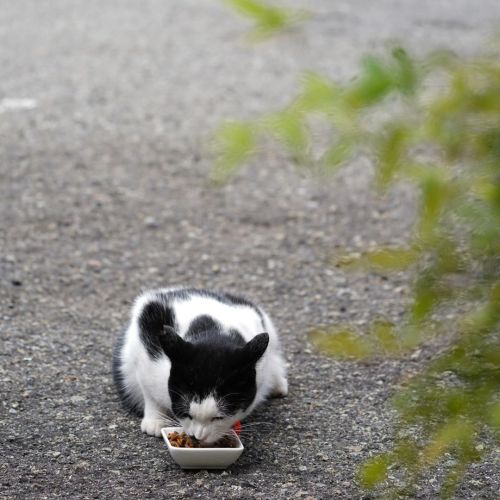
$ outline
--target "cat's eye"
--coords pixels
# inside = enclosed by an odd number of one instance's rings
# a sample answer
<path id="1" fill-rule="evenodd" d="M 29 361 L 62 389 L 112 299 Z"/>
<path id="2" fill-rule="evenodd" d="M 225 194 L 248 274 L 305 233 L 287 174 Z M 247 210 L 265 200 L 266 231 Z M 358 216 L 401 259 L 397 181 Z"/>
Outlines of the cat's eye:
<path id="1" fill-rule="evenodd" d="M 225 418 L 222 416 L 216 416 L 218 417 L 213 417 L 212 420 L 213 421 L 223 420 Z"/>
<path id="2" fill-rule="evenodd" d="M 182 415 L 181 416 L 182 419 L 187 418 L 190 420 L 192 420 L 192 416 L 190 414 L 186 413 Z"/>

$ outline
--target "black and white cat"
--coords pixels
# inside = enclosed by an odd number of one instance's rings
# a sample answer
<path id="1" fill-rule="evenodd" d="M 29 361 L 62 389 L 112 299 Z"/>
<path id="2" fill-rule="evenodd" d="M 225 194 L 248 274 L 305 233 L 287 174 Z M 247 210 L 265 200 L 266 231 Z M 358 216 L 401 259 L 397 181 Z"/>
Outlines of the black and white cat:
<path id="1" fill-rule="evenodd" d="M 224 293 L 190 288 L 168 288 L 145 292 L 136 299 L 128 328 L 115 347 L 113 359 L 113 376 L 119 395 L 126 406 L 142 417 L 141 430 L 150 435 L 160 436 L 160 429 L 166 425 L 166 415 L 174 416 L 187 433 L 206 445 L 217 441 L 238 421 L 245 417 L 268 396 L 286 396 L 288 388 L 285 365 L 276 331 L 268 315 L 259 307 L 240 297 Z"/>

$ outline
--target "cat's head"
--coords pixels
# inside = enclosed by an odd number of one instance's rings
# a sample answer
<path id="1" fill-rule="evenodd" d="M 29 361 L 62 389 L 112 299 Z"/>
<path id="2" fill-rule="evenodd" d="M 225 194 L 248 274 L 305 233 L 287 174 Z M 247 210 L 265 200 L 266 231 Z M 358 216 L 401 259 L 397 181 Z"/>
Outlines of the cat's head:
<path id="1" fill-rule="evenodd" d="M 226 335 L 219 335 L 213 338 L 211 342 L 192 343 L 182 339 L 171 327 L 166 327 L 160 337 L 160 344 L 171 362 L 171 368 L 168 387 L 174 415 L 186 432 L 204 444 L 212 444 L 230 431 L 235 422 L 242 418 L 256 396 L 256 364 L 268 347 L 269 337 L 267 333 L 261 333 L 248 342 L 238 346 Z"/>

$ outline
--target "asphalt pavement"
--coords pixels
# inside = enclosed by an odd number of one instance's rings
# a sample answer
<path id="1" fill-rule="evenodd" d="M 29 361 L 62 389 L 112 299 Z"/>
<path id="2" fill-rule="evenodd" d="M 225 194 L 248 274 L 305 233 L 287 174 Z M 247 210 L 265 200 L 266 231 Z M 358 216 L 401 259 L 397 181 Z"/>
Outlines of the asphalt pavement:
<path id="1" fill-rule="evenodd" d="M 292 1 L 287 4 L 307 8 L 315 15 L 298 29 L 257 45 L 244 37 L 249 25 L 217 0 L 107 0 L 0 0 L 0 498 L 157 498 L 320 499 L 364 497 L 356 481 L 356 468 L 367 458 L 390 447 L 395 418 L 388 401 L 398 386 L 432 357 L 433 347 L 424 348 L 406 359 L 359 363 L 335 361 L 317 352 L 307 341 L 307 332 L 316 325 L 352 322 L 361 328 L 379 314 L 398 320 L 408 299 L 408 276 L 352 275 L 328 265 L 333 251 L 343 247 L 357 249 L 375 243 L 400 243 L 407 238 L 415 208 L 414 195 L 402 185 L 380 199 L 371 192 L 371 166 L 361 158 L 332 179 L 318 179 L 294 168 L 280 152 L 265 152 L 226 186 L 215 189 L 206 182 L 211 168 L 210 139 L 215 127 L 227 118 L 248 118 L 286 103 L 297 90 L 302 70 L 321 71 L 341 81 L 354 77 L 361 55 L 382 52 L 399 40 L 417 55 L 444 46 L 466 56 L 479 51 L 500 18 L 500 3 L 496 0 L 392 0 Z M 131 301 L 142 289 L 181 284 L 223 289 L 245 295 L 267 308 L 281 334 L 289 366 L 290 396 L 268 402 L 252 415 L 243 440 L 246 450 L 237 463 L 224 472 L 183 472 L 171 461 L 161 440 L 141 435 L 139 421 L 122 410 L 111 381 L 111 350 L 115 337 L 126 322 Z M 495 498 L 499 476 L 492 459 L 469 469 L 456 498 Z M 435 498 L 446 463 L 419 485 L 418 498 Z"/>

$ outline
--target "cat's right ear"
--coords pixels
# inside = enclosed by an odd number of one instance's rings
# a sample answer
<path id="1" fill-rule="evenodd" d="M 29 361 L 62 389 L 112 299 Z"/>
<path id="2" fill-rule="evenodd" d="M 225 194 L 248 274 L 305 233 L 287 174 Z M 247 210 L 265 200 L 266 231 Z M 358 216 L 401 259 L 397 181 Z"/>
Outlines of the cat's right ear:
<path id="1" fill-rule="evenodd" d="M 180 358 L 186 349 L 186 343 L 175 331 L 173 327 L 173 316 L 168 306 L 158 301 L 153 301 L 146 304 L 141 312 L 138 322 L 141 333 L 141 338 L 149 354 L 154 358 L 160 357 L 163 351 L 172 361 L 175 359 Z"/>

